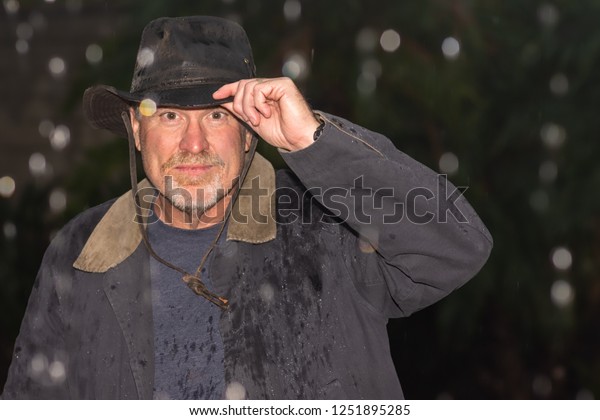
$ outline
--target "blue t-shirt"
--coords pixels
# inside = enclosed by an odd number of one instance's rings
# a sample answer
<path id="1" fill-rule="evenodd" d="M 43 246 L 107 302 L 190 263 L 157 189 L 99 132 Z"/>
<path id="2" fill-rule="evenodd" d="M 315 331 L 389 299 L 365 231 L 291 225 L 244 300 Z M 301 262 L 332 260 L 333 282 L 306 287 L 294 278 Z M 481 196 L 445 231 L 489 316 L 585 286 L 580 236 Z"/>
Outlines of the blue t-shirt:
<path id="1" fill-rule="evenodd" d="M 194 293 L 184 282 L 180 273 L 165 266 L 151 257 L 150 266 L 153 309 L 155 363 L 154 399 L 223 399 L 224 387 L 223 346 L 219 328 L 220 308 Z M 217 234 L 220 225 L 198 230 L 183 230 L 166 225 L 155 217 L 149 220 L 148 229 L 148 238 L 154 250 L 160 257 L 194 275 L 202 258 Z M 211 290 L 211 283 L 204 270 L 201 279 Z"/>

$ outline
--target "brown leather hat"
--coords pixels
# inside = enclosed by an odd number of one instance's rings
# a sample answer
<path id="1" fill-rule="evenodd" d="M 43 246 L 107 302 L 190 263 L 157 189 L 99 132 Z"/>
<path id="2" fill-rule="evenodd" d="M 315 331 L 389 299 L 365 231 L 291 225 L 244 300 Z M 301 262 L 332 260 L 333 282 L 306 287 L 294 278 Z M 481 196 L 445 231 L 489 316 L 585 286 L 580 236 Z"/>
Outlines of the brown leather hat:
<path id="1" fill-rule="evenodd" d="M 207 16 L 194 16 L 190 17 L 160 18 L 149 23 L 143 31 L 139 48 L 130 91 L 121 91 L 111 86 L 101 85 L 88 88 L 83 95 L 83 108 L 85 116 L 94 128 L 103 128 L 123 137 L 127 137 L 127 132 L 121 117 L 122 112 L 146 99 L 153 100 L 157 107 L 164 106 L 186 108 L 193 108 L 214 106 L 230 101 L 231 98 L 217 101 L 212 98 L 212 93 L 225 84 L 255 76 L 255 68 L 250 43 L 243 28 L 231 21 L 220 18 Z"/>

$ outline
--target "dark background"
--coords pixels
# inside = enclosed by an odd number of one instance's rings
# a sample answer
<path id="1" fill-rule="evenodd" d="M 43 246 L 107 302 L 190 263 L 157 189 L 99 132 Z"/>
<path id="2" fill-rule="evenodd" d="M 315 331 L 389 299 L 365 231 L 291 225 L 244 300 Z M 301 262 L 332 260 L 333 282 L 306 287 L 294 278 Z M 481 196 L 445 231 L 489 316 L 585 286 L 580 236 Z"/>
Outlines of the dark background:
<path id="1" fill-rule="evenodd" d="M 108 134 L 91 130 L 82 119 L 80 98 L 85 87 L 102 82 L 128 90 L 142 27 L 154 17 L 193 14 L 211 14 L 235 19 L 245 27 L 252 42 L 259 76 L 278 76 L 284 73 L 294 78 L 314 107 L 336 114 L 391 137 L 399 148 L 450 178 L 457 186 L 469 186 L 466 195 L 495 237 L 495 247 L 487 265 L 471 282 L 443 301 L 406 319 L 390 321 L 390 339 L 399 376 L 408 399 L 458 398 L 463 399 L 567 399 L 600 397 L 600 170 L 596 162 L 600 156 L 600 83 L 600 1 L 470 0 L 385 1 L 257 0 L 158 1 L 4 0 L 0 6 L 0 288 L 0 385 L 4 382 L 14 340 L 41 257 L 52 236 L 71 216 L 128 190 L 126 143 Z M 262 146 L 262 152 L 281 165 L 276 153 Z"/>

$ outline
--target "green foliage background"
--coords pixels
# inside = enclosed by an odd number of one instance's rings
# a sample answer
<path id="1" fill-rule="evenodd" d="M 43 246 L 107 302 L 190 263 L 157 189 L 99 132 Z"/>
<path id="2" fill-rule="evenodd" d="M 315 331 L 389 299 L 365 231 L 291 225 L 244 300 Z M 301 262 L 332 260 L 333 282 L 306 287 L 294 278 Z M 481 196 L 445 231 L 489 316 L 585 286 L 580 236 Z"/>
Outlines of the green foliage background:
<path id="1" fill-rule="evenodd" d="M 436 170 L 441 156 L 449 151 L 459 158 L 459 171 L 450 178 L 456 185 L 469 186 L 466 195 L 493 234 L 496 244 L 488 264 L 471 282 L 442 302 L 411 317 L 389 322 L 390 340 L 397 367 L 407 398 L 570 399 L 600 397 L 600 196 L 599 142 L 600 68 L 600 1 L 470 0 L 384 1 L 351 0 L 339 1 L 303 0 L 301 17 L 296 21 L 285 20 L 282 0 L 126 1 L 114 5 L 93 0 L 89 6 L 127 16 L 128 23 L 103 42 L 104 60 L 100 66 L 89 66 L 74 80 L 64 113 L 75 112 L 84 88 L 98 82 L 128 89 L 142 26 L 155 17 L 194 14 L 212 14 L 240 20 L 252 42 L 260 76 L 278 76 L 289 52 L 298 51 L 310 58 L 310 75 L 298 83 L 313 107 L 336 114 L 391 137 L 397 147 Z M 126 145 L 118 140 L 87 151 L 82 163 L 74 164 L 70 175 L 43 187 L 33 184 L 17 203 L 0 202 L 0 221 L 12 219 L 20 235 L 0 242 L 0 305 L 10 317 L 2 317 L 1 374 L 6 367 L 29 291 L 50 234 L 79 211 L 128 190 Z M 379 34 L 390 28 L 401 34 L 401 47 L 390 54 L 378 46 L 368 53 L 357 48 L 356 38 L 367 27 Z M 62 215 L 40 214 L 52 186 L 62 184 L 69 194 L 68 207 Z M 356 85 L 366 60 L 376 60 L 382 69 L 373 94 L 361 94 Z M 551 286 L 561 278 L 574 288 L 572 304 L 558 307 L 551 299 Z M 554 248 L 564 245 L 574 258 L 571 267 L 557 270 L 551 260 Z M 454 61 L 445 57 L 440 46 L 448 35 L 460 41 L 460 55 Z M 565 131 L 563 143 L 553 146 L 542 140 L 549 123 Z M 568 91 L 554 93 L 549 84 L 557 74 L 566 76 Z M 557 169 L 555 177 L 540 176 L 540 169 L 545 162 Z M 276 152 L 263 146 L 260 151 L 281 166 Z"/>

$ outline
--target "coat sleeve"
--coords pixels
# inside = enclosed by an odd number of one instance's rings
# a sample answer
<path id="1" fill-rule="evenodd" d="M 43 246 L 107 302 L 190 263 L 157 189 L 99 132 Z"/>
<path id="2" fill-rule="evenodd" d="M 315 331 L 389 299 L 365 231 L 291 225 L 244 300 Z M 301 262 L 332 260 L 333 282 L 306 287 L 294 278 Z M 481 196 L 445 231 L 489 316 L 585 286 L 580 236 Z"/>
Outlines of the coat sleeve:
<path id="1" fill-rule="evenodd" d="M 63 316 L 59 296 L 60 287 L 65 285 L 65 278 L 57 262 L 61 257 L 61 249 L 65 246 L 65 236 L 59 233 L 49 247 L 45 254 L 30 296 L 28 304 L 15 345 L 12 360 L 1 399 L 68 399 L 68 385 L 67 381 L 68 357 L 64 340 L 64 331 Z"/>
<path id="2" fill-rule="evenodd" d="M 303 150 L 282 154 L 284 160 L 318 201 L 332 212 L 351 233 L 346 241 L 350 255 L 345 258 L 357 289 L 371 307 L 388 317 L 406 316 L 437 301 L 465 283 L 479 271 L 487 259 L 492 247 L 491 235 L 461 192 L 448 181 L 446 177 L 438 174 L 401 152 L 385 137 L 337 117 L 320 113 L 325 125 L 319 140 Z"/>

